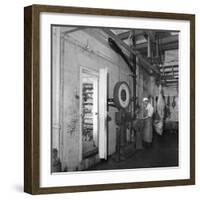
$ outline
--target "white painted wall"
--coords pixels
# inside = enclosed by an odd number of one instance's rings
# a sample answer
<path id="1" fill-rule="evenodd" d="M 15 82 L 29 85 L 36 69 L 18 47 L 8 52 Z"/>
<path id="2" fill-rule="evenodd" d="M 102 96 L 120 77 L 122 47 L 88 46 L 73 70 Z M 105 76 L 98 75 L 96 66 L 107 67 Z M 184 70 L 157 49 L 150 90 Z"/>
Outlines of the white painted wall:
<path id="1" fill-rule="evenodd" d="M 60 59 L 60 54 L 61 46 L 60 48 L 61 39 L 60 32 L 60 28 L 58 28 L 52 30 L 52 34 L 54 39 L 51 41 L 53 42 L 52 46 L 54 47 L 52 51 L 53 58 L 52 61 L 52 74 L 54 74 L 52 77 L 52 94 L 54 94 L 52 97 L 52 102 L 51 106 L 52 110 L 52 126 L 51 133 L 53 138 L 55 138 L 52 141 L 52 148 L 53 148 L 57 149 L 59 153 L 58 156 L 60 153 L 59 143 L 60 137 L 59 137 L 61 129 L 59 106 L 60 104 L 60 80 L 60 64 L 61 66 Z"/>
<path id="2" fill-rule="evenodd" d="M 0 92 L 1 90 L 0 107 L 1 135 L 0 146 L 1 157 L 0 170 L 0 175 L 1 199 L 32 200 L 32 199 L 51 200 L 65 199 L 76 200 L 86 199 L 91 200 L 95 199 L 99 200 L 106 199 L 138 199 L 142 200 L 149 199 L 159 200 L 178 199 L 184 200 L 191 199 L 199 199 L 200 193 L 200 135 L 199 137 L 200 128 L 199 124 L 200 118 L 200 92 L 199 88 L 200 82 L 199 75 L 200 77 L 200 57 L 196 56 L 196 83 L 197 87 L 196 92 L 196 117 L 197 123 L 196 146 L 196 159 L 197 175 L 196 179 L 197 185 L 193 186 L 187 186 L 171 187 L 147 189 L 121 190 L 117 191 L 93 192 L 66 194 L 45 195 L 37 196 L 33 196 L 23 193 L 23 107 L 23 7 L 34 3 L 92 7 L 98 7 L 122 9 L 160 11 L 177 12 L 196 13 L 196 55 L 200 55 L 199 43 L 200 45 L 200 6 L 198 0 L 175 0 L 171 1 L 167 0 L 142 0 L 138 1 L 134 0 L 126 0 L 122 1 L 110 0 L 67 0 L 27 0 L 21 1 L 9 0 L 7 1 L 2 1 L 0 9 L 1 16 L 0 21 L 1 26 L 0 39 L 1 70 L 0 77 Z"/>
<path id="3" fill-rule="evenodd" d="M 76 98 L 76 95 L 80 96 L 80 68 L 85 67 L 89 69 L 96 70 L 97 72 L 101 69 L 106 67 L 108 70 L 109 79 L 108 82 L 109 87 L 108 91 L 108 95 L 111 99 L 113 96 L 113 92 L 116 82 L 121 81 L 125 81 L 132 86 L 132 78 L 128 75 L 130 75 L 130 71 L 127 65 L 121 57 L 112 50 L 110 48 L 105 39 L 101 40 L 101 32 L 87 29 L 88 30 L 82 30 L 71 33 L 69 35 L 65 35 L 64 44 L 64 48 L 61 54 L 61 58 L 63 59 L 63 74 L 64 74 L 63 81 L 63 101 L 63 109 L 60 110 L 63 114 L 63 130 L 62 128 L 63 139 L 62 143 L 63 153 L 62 159 L 64 162 L 64 166 L 68 164 L 69 170 L 70 170 L 79 165 L 79 157 L 80 147 L 79 143 L 81 135 L 80 130 L 80 98 Z M 116 143 L 116 135 L 115 112 L 118 111 L 114 108 L 110 108 L 108 113 L 112 120 L 108 124 L 108 155 L 115 153 Z M 61 32 L 63 32 L 67 29 L 63 28 L 62 27 Z M 70 127 L 73 125 L 75 127 Z M 74 130 L 71 132 L 72 128 Z"/>

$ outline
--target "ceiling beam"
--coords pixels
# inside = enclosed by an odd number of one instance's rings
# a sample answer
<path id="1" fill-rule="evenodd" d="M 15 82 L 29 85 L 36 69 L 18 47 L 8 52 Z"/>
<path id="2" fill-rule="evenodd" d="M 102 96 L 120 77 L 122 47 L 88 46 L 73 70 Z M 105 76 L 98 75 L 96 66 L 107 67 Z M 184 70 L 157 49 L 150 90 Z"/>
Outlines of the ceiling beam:
<path id="1" fill-rule="evenodd" d="M 169 75 L 174 76 L 178 76 L 180 74 L 177 72 L 164 72 L 166 73 L 161 72 L 161 76 L 171 76 Z"/>
<path id="2" fill-rule="evenodd" d="M 162 50 L 164 51 L 167 50 L 172 50 L 177 49 L 179 48 L 178 39 L 178 35 L 174 35 L 172 36 L 160 39 L 159 42 L 160 45 Z M 143 42 L 145 43 L 138 44 L 136 45 L 136 49 L 140 51 L 145 52 L 147 51 L 147 44 L 148 46 L 147 42 Z"/>
<path id="3" fill-rule="evenodd" d="M 177 70 L 173 70 L 175 71 L 170 70 L 166 70 L 164 71 L 160 70 L 160 73 L 163 74 L 168 74 L 166 75 L 173 74 L 178 74 L 180 72 Z"/>
<path id="4" fill-rule="evenodd" d="M 178 69 L 178 65 L 173 66 L 175 65 L 171 65 L 167 66 L 165 65 L 161 67 L 160 66 L 160 70 L 164 71 L 162 70 L 165 69 L 163 70 L 168 69 L 174 69 L 174 71 Z"/>
<path id="5" fill-rule="evenodd" d="M 165 85 L 165 87 L 170 87 L 173 88 L 171 87 L 175 88 L 173 87 L 177 88 L 178 86 L 178 84 L 172 84 L 170 85 Z"/>
<path id="6" fill-rule="evenodd" d="M 87 28 L 85 27 L 77 27 L 79 28 L 74 28 L 67 31 L 64 31 L 63 33 L 64 35 L 78 31 L 85 29 Z"/>
<path id="7" fill-rule="evenodd" d="M 179 41 L 179 36 L 177 35 L 172 35 L 168 37 L 165 37 L 159 40 L 160 45 L 161 44 L 165 44 L 174 43 Z"/>
<path id="8" fill-rule="evenodd" d="M 162 44 L 162 49 L 163 51 L 170 50 L 175 50 L 179 48 L 178 42 L 172 42 L 174 43 L 170 43 Z"/>
<path id="9" fill-rule="evenodd" d="M 162 45 L 162 49 L 163 51 L 170 50 L 174 50 L 178 49 L 178 42 L 173 42 L 175 43 L 163 44 Z M 145 42 L 146 43 L 137 44 L 136 48 L 135 49 L 140 51 L 141 52 L 146 53 L 147 51 L 147 43 Z"/>
<path id="10" fill-rule="evenodd" d="M 165 68 L 167 66 L 169 66 L 178 67 L 178 63 L 179 65 L 178 61 L 170 61 L 172 62 L 168 62 L 164 63 Z"/>
<path id="11" fill-rule="evenodd" d="M 131 29 L 130 31 L 123 32 L 119 34 L 117 34 L 118 38 L 122 40 L 125 40 L 129 38 L 130 34 Z M 142 30 L 137 30 L 135 31 L 136 33 L 135 32 L 134 37 L 137 37 L 145 34 L 144 33 Z"/>
<path id="12" fill-rule="evenodd" d="M 167 84 L 175 84 L 173 83 L 178 84 L 178 80 L 168 81 L 170 80 L 164 82 Z"/>
<path id="13" fill-rule="evenodd" d="M 151 73 L 151 71 L 157 74 L 158 75 L 160 75 L 160 71 L 152 66 L 140 53 L 140 52 L 130 47 L 119 38 L 118 37 L 118 36 L 113 33 L 113 32 L 106 28 L 102 28 L 102 30 L 118 43 L 118 44 L 136 56 L 137 56 L 141 63 L 145 69 L 146 70 L 150 73 Z"/>
<path id="14" fill-rule="evenodd" d="M 160 39 L 159 42 L 162 43 L 168 43 L 178 41 L 178 35 L 172 35 L 169 37 L 167 36 L 166 38 L 166 36 Z M 135 30 L 136 33 L 135 33 L 134 37 L 143 36 L 145 33 L 148 34 L 148 32 L 156 32 L 156 33 L 160 32 L 164 32 L 166 31 L 161 31 L 157 30 L 153 31 L 145 30 Z M 124 40 L 128 39 L 129 35 L 130 37 L 130 33 L 131 29 L 130 31 L 123 32 L 119 34 L 116 35 L 120 38 L 118 39 Z"/>
<path id="15" fill-rule="evenodd" d="M 178 80 L 178 78 L 173 76 L 174 75 L 165 75 L 160 77 L 162 78 L 160 79 L 171 80 Z"/>

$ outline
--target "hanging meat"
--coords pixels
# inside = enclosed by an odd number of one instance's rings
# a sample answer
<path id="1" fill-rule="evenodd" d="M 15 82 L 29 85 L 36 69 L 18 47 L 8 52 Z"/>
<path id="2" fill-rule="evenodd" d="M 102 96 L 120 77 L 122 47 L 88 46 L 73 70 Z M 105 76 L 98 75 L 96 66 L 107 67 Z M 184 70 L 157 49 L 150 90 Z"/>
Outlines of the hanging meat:
<path id="1" fill-rule="evenodd" d="M 168 96 L 167 101 L 167 106 L 170 107 L 170 96 Z"/>
<path id="2" fill-rule="evenodd" d="M 167 96 L 167 98 L 165 102 L 166 102 L 165 107 L 165 115 L 164 119 L 169 118 L 170 118 L 171 114 L 170 107 L 170 96 Z"/>
<path id="3" fill-rule="evenodd" d="M 162 135 L 163 131 L 163 124 L 165 113 L 165 102 L 163 96 L 163 89 L 161 85 L 159 87 L 159 92 L 158 99 L 156 103 L 157 103 L 156 108 L 157 115 L 160 117 L 156 119 L 154 121 L 154 127 L 156 131 L 159 135 Z"/>
<path id="4" fill-rule="evenodd" d="M 176 99 L 175 95 L 173 98 L 172 107 L 174 109 L 176 105 L 175 97 Z"/>

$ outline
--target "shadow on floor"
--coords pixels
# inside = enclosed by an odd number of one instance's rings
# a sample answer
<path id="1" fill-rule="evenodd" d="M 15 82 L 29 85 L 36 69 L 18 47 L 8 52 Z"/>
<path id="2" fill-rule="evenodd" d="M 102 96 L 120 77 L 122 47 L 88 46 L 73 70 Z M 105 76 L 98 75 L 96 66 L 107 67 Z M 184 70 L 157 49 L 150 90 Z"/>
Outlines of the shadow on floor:
<path id="1" fill-rule="evenodd" d="M 87 170 L 102 170 L 123 169 L 145 168 L 160 167 L 165 167 L 178 166 L 178 133 L 165 132 L 162 137 L 160 137 L 156 134 L 154 134 L 153 140 L 152 147 L 151 147 L 147 149 L 146 148 L 141 150 L 135 150 L 134 145 L 132 146 L 132 150 L 129 150 L 129 156 L 126 156 L 126 159 L 121 161 L 117 162 L 115 158 L 116 156 L 114 155 L 110 156 L 108 160 L 100 163 Z"/>

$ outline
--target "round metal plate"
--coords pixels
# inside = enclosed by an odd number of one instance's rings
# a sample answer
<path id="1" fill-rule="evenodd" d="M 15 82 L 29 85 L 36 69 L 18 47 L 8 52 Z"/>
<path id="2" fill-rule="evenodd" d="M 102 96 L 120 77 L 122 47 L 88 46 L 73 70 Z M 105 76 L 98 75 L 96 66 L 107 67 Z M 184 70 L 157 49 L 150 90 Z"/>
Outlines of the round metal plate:
<path id="1" fill-rule="evenodd" d="M 122 108 L 124 109 L 128 107 L 130 102 L 130 89 L 127 83 L 125 82 L 119 82 L 115 85 L 114 90 L 114 101 L 116 105 L 118 108 Z"/>

